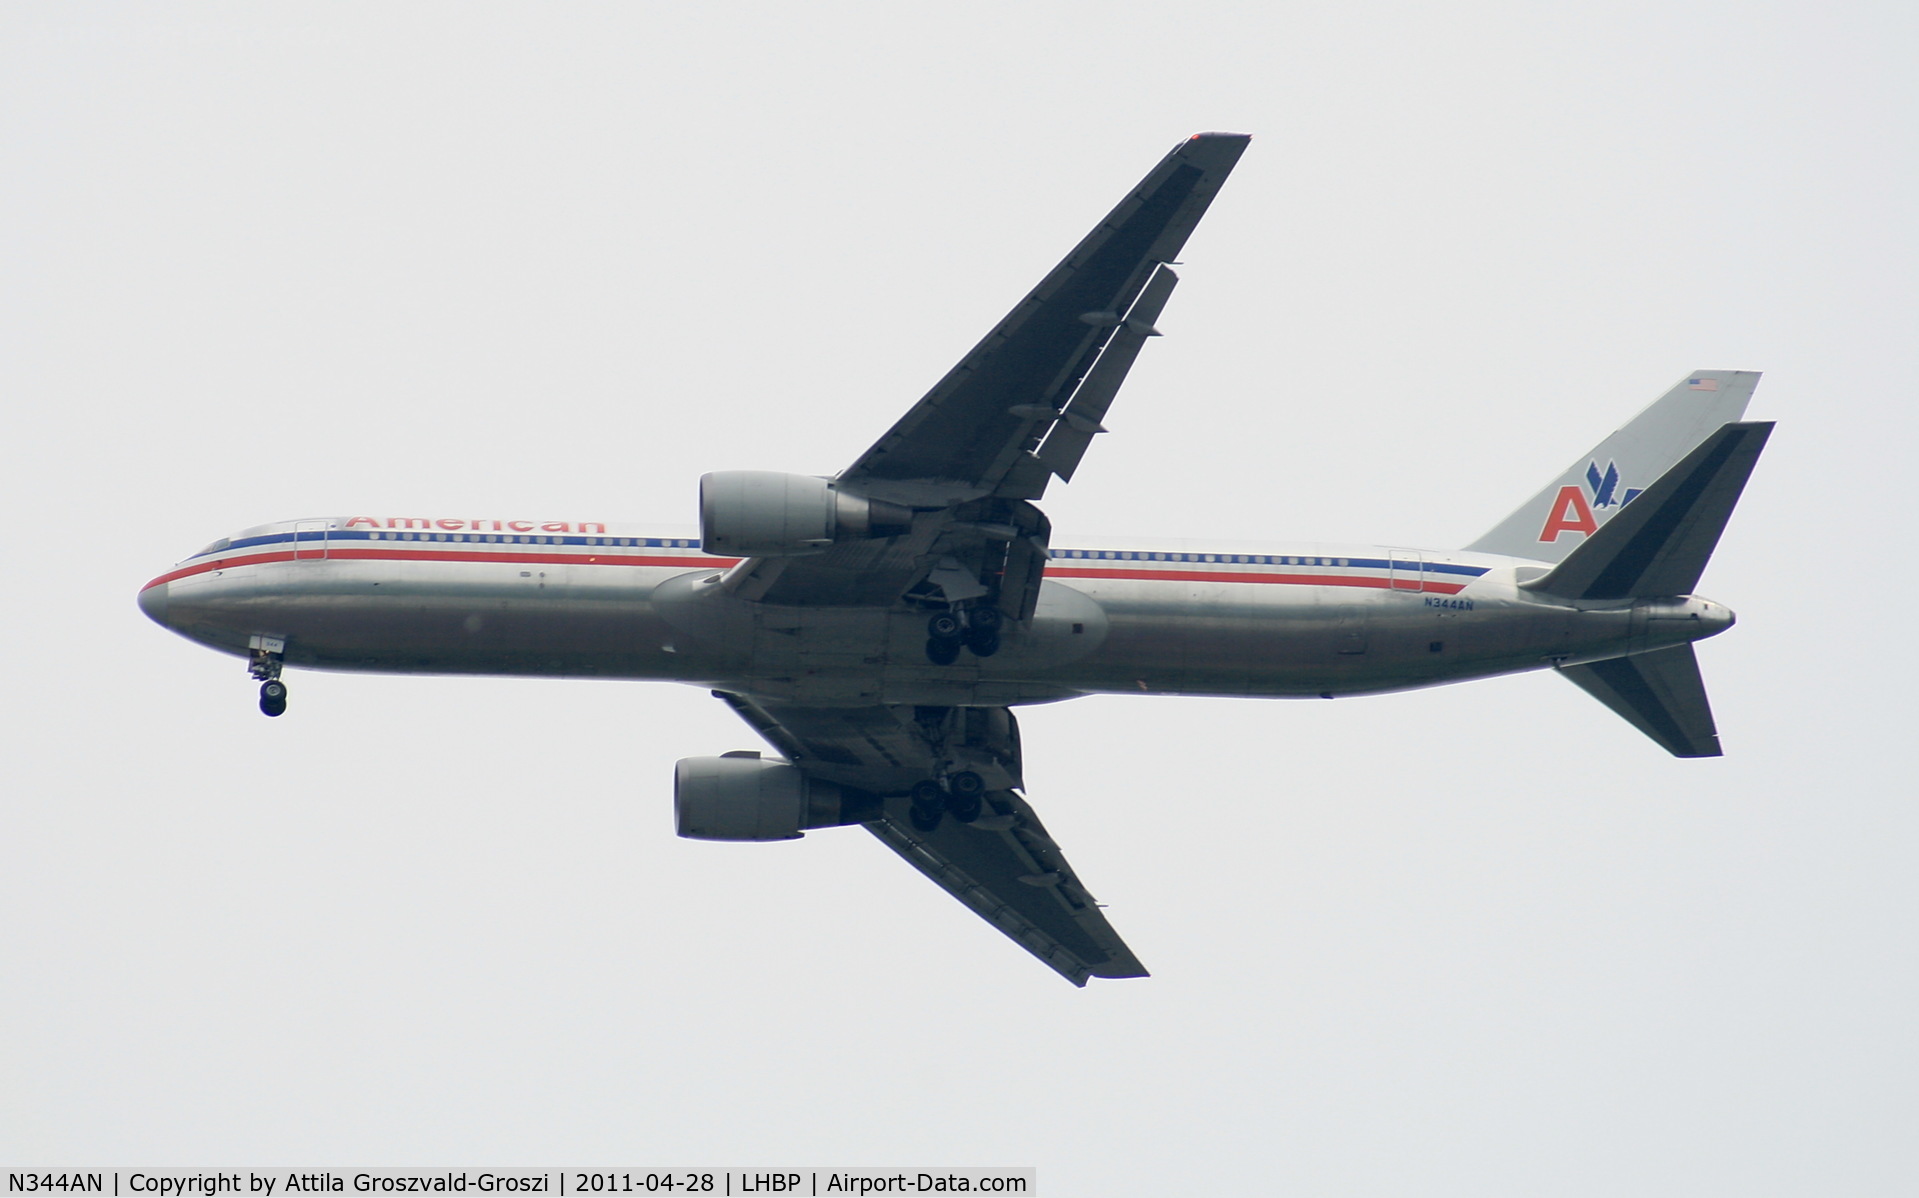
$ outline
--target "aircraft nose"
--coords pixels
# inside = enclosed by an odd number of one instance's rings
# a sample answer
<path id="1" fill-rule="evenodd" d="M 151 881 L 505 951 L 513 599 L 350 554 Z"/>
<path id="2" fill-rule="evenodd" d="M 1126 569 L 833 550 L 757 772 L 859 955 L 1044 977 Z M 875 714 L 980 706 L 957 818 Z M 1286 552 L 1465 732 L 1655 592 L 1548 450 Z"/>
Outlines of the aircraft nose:
<path id="1" fill-rule="evenodd" d="M 149 585 L 138 594 L 138 605 L 146 616 L 162 626 L 168 626 L 169 589 L 171 583 L 157 582 Z"/>

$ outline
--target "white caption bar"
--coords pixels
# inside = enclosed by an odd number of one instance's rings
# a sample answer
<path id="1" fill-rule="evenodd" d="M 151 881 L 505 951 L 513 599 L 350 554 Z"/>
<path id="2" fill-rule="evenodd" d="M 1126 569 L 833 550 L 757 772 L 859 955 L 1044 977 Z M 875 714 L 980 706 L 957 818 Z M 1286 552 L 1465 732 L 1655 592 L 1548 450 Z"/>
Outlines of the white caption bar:
<path id="1" fill-rule="evenodd" d="M 492 1169 L 460 1168 L 253 1168 L 243 1169 L 122 1168 L 104 1169 L 6 1169 L 4 1195 L 31 1194 L 54 1198 L 100 1195 L 104 1198 L 284 1198 L 288 1195 L 552 1195 L 561 1198 L 630 1195 L 751 1196 L 861 1198 L 877 1195 L 966 1194 L 1034 1195 L 1036 1170 L 979 1167 L 771 1168 L 656 1167 Z"/>

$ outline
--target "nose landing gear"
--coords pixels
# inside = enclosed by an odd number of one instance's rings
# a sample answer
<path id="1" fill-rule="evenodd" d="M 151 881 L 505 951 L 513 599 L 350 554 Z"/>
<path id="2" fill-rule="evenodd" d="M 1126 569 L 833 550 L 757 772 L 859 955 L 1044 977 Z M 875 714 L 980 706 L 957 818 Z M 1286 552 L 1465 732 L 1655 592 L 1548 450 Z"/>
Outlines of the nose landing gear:
<path id="1" fill-rule="evenodd" d="M 283 665 L 284 641 L 278 638 L 255 636 L 250 638 L 248 671 L 251 677 L 261 681 L 259 704 L 261 712 L 269 717 L 278 717 L 286 711 L 288 689 L 280 679 Z"/>

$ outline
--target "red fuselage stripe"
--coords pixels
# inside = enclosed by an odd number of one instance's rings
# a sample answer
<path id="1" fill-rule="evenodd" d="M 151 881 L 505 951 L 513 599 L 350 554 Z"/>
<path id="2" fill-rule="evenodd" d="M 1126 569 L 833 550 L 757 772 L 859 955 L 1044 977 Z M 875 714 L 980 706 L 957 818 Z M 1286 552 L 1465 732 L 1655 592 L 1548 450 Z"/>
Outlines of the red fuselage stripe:
<path id="1" fill-rule="evenodd" d="M 285 551 L 244 555 L 193 564 L 156 577 L 142 589 L 200 574 L 252 565 L 303 560 L 357 560 L 650 567 L 727 568 L 740 559 L 597 553 L 497 553 L 464 551 L 424 552 L 404 550 L 330 548 L 326 553 Z M 1405 586 L 1399 580 L 1374 576 L 1124 568 L 1114 569 L 1048 565 L 1046 577 L 1157 581 L 1210 582 L 1393 589 L 1455 595 L 1466 585 L 1408 576 Z"/>
<path id="2" fill-rule="evenodd" d="M 297 560 L 378 560 L 568 565 L 660 566 L 693 569 L 733 566 L 739 559 L 626 555 L 583 553 L 524 553 L 422 552 L 402 550 L 353 550 L 331 549 L 325 553 L 302 551 Z M 199 563 L 172 571 L 149 582 L 148 587 L 199 574 L 244 566 L 296 560 L 295 551 L 280 551 L 245 555 Z"/>

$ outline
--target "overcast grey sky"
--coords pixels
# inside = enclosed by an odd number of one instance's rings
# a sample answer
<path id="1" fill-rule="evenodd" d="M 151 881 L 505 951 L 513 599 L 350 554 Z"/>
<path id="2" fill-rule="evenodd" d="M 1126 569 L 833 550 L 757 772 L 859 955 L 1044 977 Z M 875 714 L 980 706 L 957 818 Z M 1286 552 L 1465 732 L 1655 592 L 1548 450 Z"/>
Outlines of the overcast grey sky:
<path id="1" fill-rule="evenodd" d="M 1910 524 L 1919 11 L 1904 3 L 1008 4 L 957 5 L 0 5 L 0 396 L 4 396 L 5 719 L 0 735 L 0 1163 L 1032 1164 L 1045 1194 L 1895 1195 L 1919 1186 L 1919 983 Z M 138 585 L 212 538 L 262 520 L 372 511 L 528 512 L 558 518 L 692 520 L 697 475 L 718 468 L 836 471 L 880 434 L 1180 136 L 1209 127 L 1253 132 L 1254 144 L 1186 250 L 1181 286 L 1084 470 L 1046 503 L 1060 532 L 1462 545 L 1693 367 L 1765 370 L 1751 416 L 1782 422 L 1701 589 L 1740 611 L 1740 626 L 1700 650 L 1729 757 L 1676 762 L 1565 681 L 1540 675 L 1332 704 L 1102 697 L 1023 713 L 1031 799 L 1155 978 L 1073 990 L 856 830 L 763 847 L 686 843 L 671 836 L 671 762 L 758 742 L 699 690 L 635 684 L 292 675 L 292 713 L 263 720 L 242 666 L 152 627 L 133 606 Z"/>

